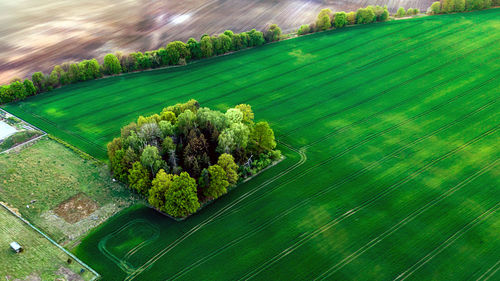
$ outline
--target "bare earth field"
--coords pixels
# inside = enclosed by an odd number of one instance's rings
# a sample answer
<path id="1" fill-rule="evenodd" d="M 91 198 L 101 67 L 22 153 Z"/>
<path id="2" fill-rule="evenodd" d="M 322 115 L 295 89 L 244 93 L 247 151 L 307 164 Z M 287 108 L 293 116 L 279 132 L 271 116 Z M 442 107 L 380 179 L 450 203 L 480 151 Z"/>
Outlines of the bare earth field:
<path id="1" fill-rule="evenodd" d="M 212 34 L 222 32 L 227 29 L 239 32 L 254 28 L 261 29 L 268 23 L 278 23 L 286 32 L 297 28 L 302 24 L 312 22 L 321 8 L 330 8 L 335 11 L 349 11 L 372 4 L 387 5 L 392 13 L 400 6 L 418 8 L 424 12 L 433 0 L 253 0 L 206 0 L 160 1 L 114 0 L 92 1 L 87 0 L 75 1 L 53 0 L 40 1 L 36 0 L 22 0 L 20 1 L 0 1 L 0 83 L 7 83 L 14 77 L 29 77 L 35 71 L 49 72 L 54 65 L 67 61 L 76 61 L 92 58 L 102 58 L 106 53 L 118 51 L 129 52 L 156 49 L 173 40 L 186 40 L 190 37 L 198 38 L 205 33 Z"/>

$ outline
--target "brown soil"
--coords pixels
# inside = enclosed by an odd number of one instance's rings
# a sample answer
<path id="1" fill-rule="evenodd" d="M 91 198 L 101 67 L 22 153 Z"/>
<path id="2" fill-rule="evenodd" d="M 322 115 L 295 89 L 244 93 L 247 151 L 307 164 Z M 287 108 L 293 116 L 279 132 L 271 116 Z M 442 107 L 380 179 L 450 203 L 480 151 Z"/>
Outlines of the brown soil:
<path id="1" fill-rule="evenodd" d="M 75 281 L 79 281 L 83 280 L 82 277 L 69 269 L 65 267 L 60 267 L 56 272 L 56 274 L 65 276 L 63 277 L 65 278 L 60 280 Z"/>
<path id="2" fill-rule="evenodd" d="M 91 199 L 83 193 L 80 193 L 66 200 L 59 204 L 54 211 L 58 216 L 62 218 L 66 221 L 70 223 L 75 223 L 88 216 L 99 208 L 98 204 Z"/>

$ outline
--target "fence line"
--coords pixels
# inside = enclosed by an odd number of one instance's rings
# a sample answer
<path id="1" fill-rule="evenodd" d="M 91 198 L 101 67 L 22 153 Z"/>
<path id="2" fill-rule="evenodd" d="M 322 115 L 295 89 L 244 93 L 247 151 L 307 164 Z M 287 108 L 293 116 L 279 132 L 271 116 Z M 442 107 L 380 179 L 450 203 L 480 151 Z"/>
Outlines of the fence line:
<path id="1" fill-rule="evenodd" d="M 102 276 L 85 263 L 79 259 L 73 254 L 60 245 L 49 237 L 43 232 L 29 222 L 25 219 L 13 211 L 11 209 L 1 202 L 0 201 L 0 205 L 3 207 L 9 212 L 22 221 L 30 227 L 40 234 L 50 242 L 56 246 L 61 250 L 72 258 L 89 271 L 93 273 L 95 276 L 89 281 L 93 281 L 98 279 Z"/>

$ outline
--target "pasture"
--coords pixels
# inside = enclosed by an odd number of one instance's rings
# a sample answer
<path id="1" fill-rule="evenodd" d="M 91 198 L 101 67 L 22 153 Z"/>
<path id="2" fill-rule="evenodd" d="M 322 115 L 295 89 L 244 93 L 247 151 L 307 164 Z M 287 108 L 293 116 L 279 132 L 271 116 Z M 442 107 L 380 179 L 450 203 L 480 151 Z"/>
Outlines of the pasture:
<path id="1" fill-rule="evenodd" d="M 241 103 L 251 104 L 257 117 L 270 121 L 286 159 L 185 221 L 177 223 L 139 204 L 115 216 L 84 239 L 75 253 L 100 273 L 105 280 L 220 280 L 253 279 L 266 280 L 289 279 L 379 280 L 398 279 L 481 280 L 498 278 L 500 263 L 500 208 L 499 129 L 500 9 L 478 12 L 427 17 L 354 27 L 314 34 L 191 64 L 187 66 L 120 76 L 70 86 L 4 107 L 9 111 L 97 157 L 105 158 L 105 144 L 119 134 L 119 128 L 143 115 L 160 111 L 164 106 L 194 98 L 204 106 L 221 109 Z"/>
<path id="2" fill-rule="evenodd" d="M 18 209 L 20 213 L 32 223 L 41 229 L 57 242 L 65 245 L 69 242 L 75 242 L 91 229 L 122 209 L 129 206 L 138 200 L 127 188 L 120 184 L 113 183 L 106 167 L 81 158 L 78 154 L 53 140 L 43 138 L 37 142 L 22 149 L 18 152 L 0 154 L 0 201 L 7 202 L 12 206 Z M 78 204 L 67 209 L 62 208 L 65 202 L 71 203 L 71 199 L 83 196 L 95 207 L 87 211 L 89 204 Z M 89 217 L 89 212 L 93 213 Z"/>
<path id="3" fill-rule="evenodd" d="M 40 234 L 19 219 L 2 206 L 0 206 L 0 277 L 4 280 L 76 280 L 94 280 L 96 276 Z M 10 249 L 9 244 L 14 241 L 18 242 L 23 248 L 22 253 L 16 253 Z M 84 272 L 80 273 L 81 268 L 85 268 Z M 71 263 L 68 263 L 68 259 L 71 259 Z"/>

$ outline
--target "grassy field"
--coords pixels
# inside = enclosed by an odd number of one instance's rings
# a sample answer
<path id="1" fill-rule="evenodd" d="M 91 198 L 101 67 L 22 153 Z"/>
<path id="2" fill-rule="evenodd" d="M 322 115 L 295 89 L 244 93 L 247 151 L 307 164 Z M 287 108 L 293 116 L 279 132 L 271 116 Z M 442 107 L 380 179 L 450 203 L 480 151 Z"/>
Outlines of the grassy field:
<path id="1" fill-rule="evenodd" d="M 0 200 L 5 202 L 14 207 L 19 209 L 20 213 L 58 242 L 63 243 L 76 239 L 115 213 L 136 201 L 126 187 L 112 182 L 107 168 L 90 161 L 82 159 L 79 155 L 62 145 L 52 140 L 44 139 L 15 153 L 0 154 Z M 73 210 L 69 210 L 62 214 L 58 214 L 54 212 L 61 203 L 74 197 L 79 194 L 84 194 L 96 211 L 93 218 L 87 216 L 77 221 L 65 221 L 61 215 L 68 215 Z M 76 210 L 76 215 L 85 210 Z"/>
<path id="2" fill-rule="evenodd" d="M 0 277 L 4 280 L 13 280 L 19 278 L 26 280 L 91 280 L 96 276 L 86 269 L 83 274 L 79 274 L 81 269 L 85 267 L 75 261 L 68 255 L 40 234 L 12 214 L 5 207 L 0 206 Z M 16 254 L 10 249 L 9 244 L 14 241 L 18 242 L 24 249 L 24 251 Z M 73 260 L 69 265 L 67 262 L 68 258 Z"/>
<path id="3" fill-rule="evenodd" d="M 498 278 L 500 263 L 500 214 L 499 123 L 500 25 L 500 9 L 479 12 L 429 17 L 355 27 L 315 34 L 204 61 L 184 67 L 127 75 L 75 85 L 10 105 L 6 109 L 98 157 L 104 158 L 106 143 L 119 133 L 119 128 L 138 117 L 160 111 L 166 105 L 195 98 L 204 106 L 222 109 L 241 103 L 251 104 L 257 116 L 270 122 L 287 158 L 281 163 L 248 182 L 186 221 L 174 222 L 145 207 L 135 206 L 115 216 L 86 238 L 74 252 L 104 275 L 105 280 L 149 280 L 182 279 L 188 280 L 281 279 L 388 280 L 423 279 L 460 280 Z"/>

